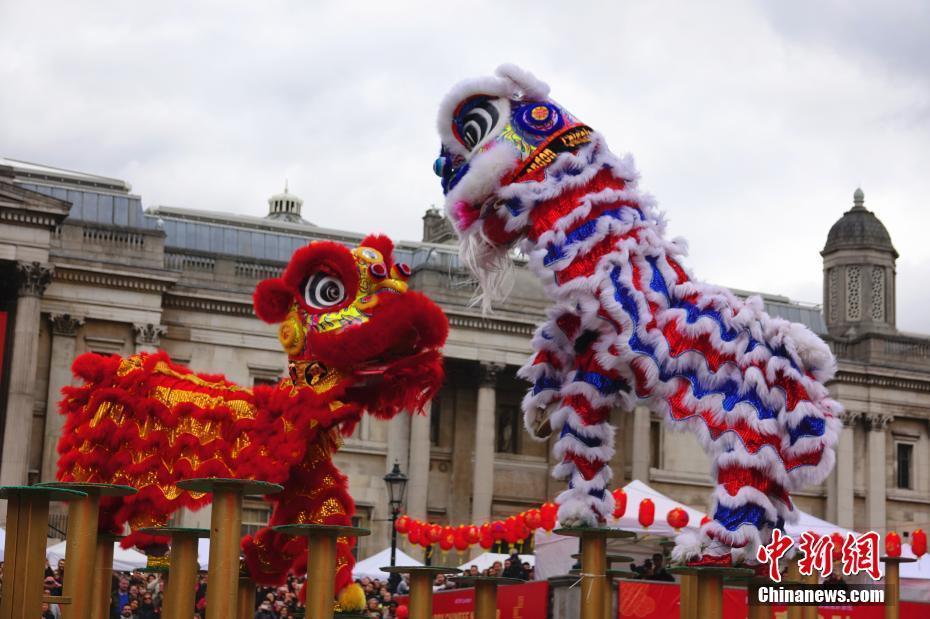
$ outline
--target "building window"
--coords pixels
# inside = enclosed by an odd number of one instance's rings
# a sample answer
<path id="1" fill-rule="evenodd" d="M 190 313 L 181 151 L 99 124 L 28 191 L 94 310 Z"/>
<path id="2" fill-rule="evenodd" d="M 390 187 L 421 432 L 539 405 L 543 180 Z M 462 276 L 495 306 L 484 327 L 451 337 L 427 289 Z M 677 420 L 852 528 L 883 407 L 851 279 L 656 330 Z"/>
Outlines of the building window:
<path id="1" fill-rule="evenodd" d="M 914 444 L 900 442 L 896 444 L 896 486 L 901 489 L 913 489 L 913 462 Z"/>
<path id="2" fill-rule="evenodd" d="M 662 467 L 661 454 L 662 426 L 660 421 L 653 419 L 650 423 L 650 468 L 661 469 Z"/>
<path id="3" fill-rule="evenodd" d="M 497 420 L 496 429 L 496 451 L 499 453 L 518 453 L 518 438 L 520 431 L 520 424 L 519 407 L 515 405 L 498 405 L 496 413 Z"/>
<path id="4" fill-rule="evenodd" d="M 442 402 L 442 394 L 438 394 L 431 404 L 430 413 L 430 446 L 439 446 L 440 442 L 440 435 L 442 411 L 441 400 Z"/>
<path id="5" fill-rule="evenodd" d="M 260 529 L 266 526 L 270 517 L 271 511 L 271 506 L 263 501 L 252 501 L 247 499 L 243 501 L 242 520 L 242 535 L 253 535 Z"/>

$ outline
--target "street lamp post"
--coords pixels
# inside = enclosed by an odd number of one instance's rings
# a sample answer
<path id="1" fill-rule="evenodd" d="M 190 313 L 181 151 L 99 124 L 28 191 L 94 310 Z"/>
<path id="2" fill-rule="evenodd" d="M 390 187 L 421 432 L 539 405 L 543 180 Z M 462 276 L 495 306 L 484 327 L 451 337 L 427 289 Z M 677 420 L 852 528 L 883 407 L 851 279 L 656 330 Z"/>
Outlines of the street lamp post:
<path id="1" fill-rule="evenodd" d="M 390 565 L 395 567 L 397 539 L 396 521 L 400 513 L 408 480 L 407 476 L 402 473 L 399 467 L 399 463 L 395 461 L 392 470 L 383 478 L 387 488 L 391 513 L 391 546 Z"/>

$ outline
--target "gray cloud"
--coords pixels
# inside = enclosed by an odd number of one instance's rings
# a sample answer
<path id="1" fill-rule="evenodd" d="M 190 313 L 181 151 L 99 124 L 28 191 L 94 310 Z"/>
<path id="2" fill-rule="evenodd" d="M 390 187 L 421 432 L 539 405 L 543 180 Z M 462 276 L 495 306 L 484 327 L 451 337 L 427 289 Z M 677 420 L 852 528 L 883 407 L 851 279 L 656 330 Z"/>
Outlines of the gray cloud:
<path id="1" fill-rule="evenodd" d="M 669 213 L 671 233 L 690 239 L 692 267 L 701 278 L 728 285 L 785 294 L 807 301 L 820 301 L 821 250 L 829 227 L 850 205 L 853 188 L 862 184 L 869 205 L 886 224 L 901 256 L 898 279 L 900 327 L 930 332 L 923 282 L 930 281 L 930 245 L 924 241 L 930 214 L 919 206 L 930 192 L 930 70 L 930 27 L 925 3 L 902 1 L 860 6 L 847 3 L 642 2 L 566 4 L 472 2 L 467 5 L 409 3 L 281 2 L 256 3 L 0 3 L 0 154 L 127 179 L 148 205 L 165 204 L 260 215 L 285 178 L 304 199 L 307 218 L 322 226 L 379 230 L 403 238 L 418 238 L 421 213 L 442 197 L 430 168 L 437 149 L 434 116 L 440 96 L 459 78 L 488 73 L 503 60 L 522 64 L 553 85 L 553 96 L 606 135 L 614 150 L 635 153 L 646 186 Z"/>

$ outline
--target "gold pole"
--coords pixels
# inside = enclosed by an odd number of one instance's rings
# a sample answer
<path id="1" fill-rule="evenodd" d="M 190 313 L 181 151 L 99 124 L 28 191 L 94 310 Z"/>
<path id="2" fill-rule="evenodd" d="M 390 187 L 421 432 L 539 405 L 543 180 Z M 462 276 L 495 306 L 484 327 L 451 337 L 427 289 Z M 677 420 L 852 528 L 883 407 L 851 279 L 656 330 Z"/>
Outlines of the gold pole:
<path id="1" fill-rule="evenodd" d="M 238 619 L 253 619 L 255 613 L 256 591 L 256 586 L 249 577 L 244 576 L 240 576 L 238 590 Z"/>
<path id="2" fill-rule="evenodd" d="M 409 615 L 409 619 L 432 619 L 432 594 L 433 596 L 432 584 L 434 575 L 428 572 L 424 572 L 412 571 L 410 575 L 410 596 L 408 604 Z"/>
<path id="3" fill-rule="evenodd" d="M 7 499 L 7 516 L 2 598 L 0 596 L 0 619 L 31 619 L 40 616 L 43 590 L 49 505 L 50 500 L 73 500 L 84 497 L 86 493 L 28 486 L 7 486 L 0 489 L 0 499 Z"/>
<path id="4" fill-rule="evenodd" d="M 134 488 L 122 485 L 76 482 L 46 482 L 35 487 L 70 490 L 86 493 L 84 497 L 71 502 L 68 508 L 67 538 L 67 564 L 62 595 L 71 599 L 70 605 L 62 605 L 62 618 L 67 619 L 96 619 L 92 612 L 92 600 L 93 582 L 97 552 L 98 523 L 100 500 L 102 496 L 126 496 L 137 492 Z"/>
<path id="5" fill-rule="evenodd" d="M 171 545 L 169 559 L 169 576 L 164 598 L 162 609 L 164 619 L 187 619 L 194 607 L 195 599 L 195 588 L 199 566 L 197 560 L 198 535 L 194 533 L 181 533 L 177 532 L 171 534 Z M 209 585 L 214 585 L 211 578 Z"/>
<path id="6" fill-rule="evenodd" d="M 39 554 L 39 560 L 44 559 L 44 541 L 47 537 L 46 531 L 42 531 L 40 541 L 38 528 L 41 521 L 43 527 L 47 527 L 48 502 L 28 495 L 13 495 L 8 498 L 4 572 L 3 595 L 0 599 L 0 617 L 7 619 L 24 619 L 28 617 L 37 617 L 40 613 L 41 598 L 43 594 L 44 560 L 41 571 L 36 572 L 36 555 Z"/>
<path id="7" fill-rule="evenodd" d="M 605 577 L 604 594 L 604 619 L 612 619 L 613 603 L 613 588 L 614 580 L 608 573 Z"/>
<path id="8" fill-rule="evenodd" d="M 788 563 L 786 572 L 784 577 L 784 581 L 797 583 L 800 579 L 800 575 L 798 565 L 796 562 L 792 561 Z M 803 619 L 802 607 L 795 605 L 787 605 L 787 619 Z"/>
<path id="9" fill-rule="evenodd" d="M 755 581 L 752 579 L 747 580 L 747 587 L 748 619 L 772 619 L 772 606 L 760 604 L 753 604 L 750 597 L 753 585 L 758 583 L 771 584 L 772 581 L 764 580 L 760 578 Z"/>
<path id="10" fill-rule="evenodd" d="M 893 559 L 885 558 L 885 619 L 898 619 L 899 615 L 899 601 L 900 589 L 899 562 Z"/>
<path id="11" fill-rule="evenodd" d="M 206 598 L 207 615 L 213 619 L 234 619 L 237 615 L 239 564 L 243 496 L 274 494 L 284 489 L 280 485 L 254 480 L 210 478 L 184 480 L 177 483 L 177 487 L 187 491 L 212 493 L 212 507 L 210 535 L 209 576 Z"/>
<path id="12" fill-rule="evenodd" d="M 241 534 L 242 494 L 240 489 L 220 485 L 214 488 L 212 504 L 209 567 L 209 578 L 206 597 L 207 612 L 213 617 L 232 618 L 236 616 L 239 564 L 239 547 Z"/>
<path id="13" fill-rule="evenodd" d="M 604 606 L 605 597 L 604 588 L 606 577 L 606 537 L 596 530 L 581 532 L 581 556 L 582 566 L 581 573 L 581 619 L 603 619 L 605 611 Z"/>
<path id="14" fill-rule="evenodd" d="M 802 619 L 818 619 L 819 615 L 817 606 L 813 605 L 802 606 L 802 611 L 801 613 Z M 809 576 L 802 576 L 801 579 L 804 584 L 809 585 L 815 585 L 819 584 L 819 580 L 815 571 Z"/>
<path id="15" fill-rule="evenodd" d="M 475 596 L 474 619 L 496 619 L 497 611 L 497 584 L 491 581 L 477 581 L 475 584 Z"/>
<path id="16" fill-rule="evenodd" d="M 91 580 L 91 593 L 90 597 L 91 607 L 91 617 L 95 619 L 101 617 L 109 617 L 111 600 L 112 578 L 112 570 L 115 538 L 110 535 L 98 535 L 96 546 L 94 569 Z"/>
<path id="17" fill-rule="evenodd" d="M 62 595 L 71 597 L 72 603 L 61 607 L 62 619 L 91 619 L 91 604 L 92 582 L 97 549 L 98 520 L 100 496 L 97 492 L 90 491 L 85 498 L 73 502 L 69 505 L 66 537 L 67 541 L 66 566 Z"/>
<path id="18" fill-rule="evenodd" d="M 697 592 L 698 616 L 701 619 L 720 619 L 722 616 L 722 577 L 717 573 L 699 571 L 697 577 Z"/>
<path id="19" fill-rule="evenodd" d="M 697 597 L 696 593 L 697 583 L 697 575 L 693 572 L 689 572 L 680 574 L 680 619 L 697 619 Z"/>
<path id="20" fill-rule="evenodd" d="M 308 537 L 309 543 L 307 612 L 310 619 L 332 619 L 334 612 L 334 597 L 336 562 L 336 536 L 325 532 L 312 532 Z"/>

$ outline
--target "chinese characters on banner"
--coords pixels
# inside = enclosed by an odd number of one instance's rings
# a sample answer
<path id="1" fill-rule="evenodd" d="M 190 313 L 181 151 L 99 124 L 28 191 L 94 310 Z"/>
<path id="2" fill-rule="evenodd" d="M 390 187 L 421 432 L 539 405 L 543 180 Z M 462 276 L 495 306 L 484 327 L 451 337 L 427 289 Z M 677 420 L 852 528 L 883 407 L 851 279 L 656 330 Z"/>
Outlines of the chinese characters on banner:
<path id="1" fill-rule="evenodd" d="M 801 557 L 798 561 L 800 575 L 811 576 L 815 569 L 823 578 L 829 576 L 833 571 L 834 550 L 839 550 L 842 558 L 842 571 L 844 575 L 851 576 L 864 572 L 876 581 L 881 579 L 878 550 L 879 542 L 879 534 L 873 531 L 857 536 L 852 533 L 847 534 L 840 549 L 835 548 L 835 539 L 831 536 L 820 536 L 812 532 L 808 531 L 801 534 L 798 547 Z M 778 529 L 774 529 L 771 542 L 758 548 L 756 557 L 759 562 L 768 566 L 769 577 L 775 582 L 781 582 L 781 575 L 778 568 L 778 560 L 784 556 L 794 544 L 794 540 Z"/>

